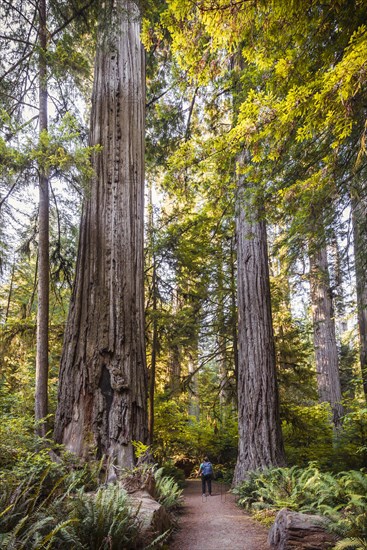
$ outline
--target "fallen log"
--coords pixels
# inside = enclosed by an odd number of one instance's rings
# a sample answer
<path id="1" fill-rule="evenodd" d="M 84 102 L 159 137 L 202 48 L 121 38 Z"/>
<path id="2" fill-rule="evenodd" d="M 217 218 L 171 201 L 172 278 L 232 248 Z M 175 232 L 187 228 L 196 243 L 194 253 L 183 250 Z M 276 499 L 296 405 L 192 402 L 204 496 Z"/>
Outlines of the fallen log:
<path id="1" fill-rule="evenodd" d="M 328 519 L 323 516 L 306 514 L 291 511 L 285 508 L 279 511 L 275 519 L 275 521 L 269 533 L 268 542 L 272 550 L 291 550 L 295 549 L 310 550 L 324 550 L 332 548 L 336 543 L 336 537 L 327 531 Z"/>
<path id="2" fill-rule="evenodd" d="M 143 545 L 138 548 L 144 548 L 150 544 L 156 537 L 171 530 L 172 528 L 172 518 L 165 508 L 155 500 L 152 497 L 147 491 L 138 491 L 129 497 L 132 505 L 137 511 L 140 524 L 139 537 Z"/>

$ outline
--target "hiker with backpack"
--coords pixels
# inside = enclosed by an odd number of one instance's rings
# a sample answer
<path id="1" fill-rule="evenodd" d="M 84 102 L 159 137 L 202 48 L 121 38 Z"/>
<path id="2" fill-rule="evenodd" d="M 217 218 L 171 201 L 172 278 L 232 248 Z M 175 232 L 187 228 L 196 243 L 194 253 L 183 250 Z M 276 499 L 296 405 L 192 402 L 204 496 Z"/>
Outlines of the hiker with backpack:
<path id="1" fill-rule="evenodd" d="M 211 483 L 213 475 L 213 468 L 211 463 L 208 458 L 209 457 L 204 457 L 203 461 L 200 465 L 198 475 L 201 475 L 202 487 L 202 492 L 203 496 L 206 496 L 206 485 L 207 485 L 209 496 L 211 496 Z"/>

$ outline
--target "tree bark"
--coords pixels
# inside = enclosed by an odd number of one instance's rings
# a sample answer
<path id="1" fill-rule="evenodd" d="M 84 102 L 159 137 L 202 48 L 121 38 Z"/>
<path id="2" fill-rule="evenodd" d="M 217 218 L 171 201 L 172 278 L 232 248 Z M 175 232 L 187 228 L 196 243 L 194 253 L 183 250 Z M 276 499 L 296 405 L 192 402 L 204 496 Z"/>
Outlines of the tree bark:
<path id="1" fill-rule="evenodd" d="M 197 348 L 194 352 L 194 350 L 189 354 L 188 369 L 189 375 L 192 375 L 190 384 L 189 389 L 189 400 L 188 411 L 189 415 L 194 417 L 199 421 L 200 415 L 200 407 L 198 395 L 198 389 L 199 391 L 198 382 L 198 376 L 196 371 L 197 359 Z"/>
<path id="2" fill-rule="evenodd" d="M 363 387 L 366 401 L 367 401 L 367 259 L 366 255 L 367 237 L 367 207 L 365 202 L 357 197 L 352 197 L 352 215 L 354 239 L 355 270 L 356 276 L 357 305 L 358 315 L 358 321 L 360 344 L 360 361 L 362 376 Z"/>
<path id="3" fill-rule="evenodd" d="M 156 263 L 155 254 L 153 251 L 153 272 L 152 276 L 153 310 L 152 333 L 152 345 L 151 360 L 149 384 L 149 437 L 150 445 L 152 445 L 154 440 L 154 401 L 155 393 L 156 371 L 156 364 L 158 345 L 158 335 L 157 312 L 157 288 Z"/>
<path id="4" fill-rule="evenodd" d="M 246 471 L 284 465 L 285 461 L 280 423 L 276 374 L 274 341 L 272 325 L 266 227 L 262 209 L 258 205 L 252 188 L 246 184 L 244 177 L 240 176 L 238 192 L 237 235 L 238 299 L 238 385 L 239 431 L 238 457 L 233 482 L 238 485 L 246 476 Z"/>
<path id="5" fill-rule="evenodd" d="M 335 331 L 335 323 L 329 277 L 326 247 L 321 248 L 310 252 L 310 283 L 313 325 L 316 368 L 319 399 L 320 402 L 328 402 L 332 408 L 334 425 L 339 427 L 343 409 L 341 403 L 342 398 L 338 365 L 338 354 Z"/>
<path id="6" fill-rule="evenodd" d="M 237 321 L 236 323 L 237 315 L 236 286 L 235 260 L 235 240 L 233 237 L 231 240 L 231 256 L 230 254 L 231 268 L 230 272 L 231 274 L 231 310 L 232 330 L 233 344 L 234 366 L 234 370 L 236 386 L 236 391 L 238 386 L 238 342 Z"/>
<path id="7" fill-rule="evenodd" d="M 37 425 L 36 431 L 41 436 L 45 436 L 47 429 L 45 419 L 48 413 L 48 372 L 49 368 L 48 355 L 49 296 L 49 182 L 45 167 L 40 164 L 39 169 L 39 225 L 38 248 L 38 294 L 37 327 L 36 374 L 35 399 L 35 418 Z M 39 125 L 40 143 L 42 148 L 42 138 L 47 131 L 48 123 L 47 101 L 48 99 L 46 51 L 47 45 L 46 10 L 46 0 L 40 0 L 38 8 L 39 12 L 39 44 L 40 48 L 39 61 Z"/>
<path id="8" fill-rule="evenodd" d="M 219 250 L 216 259 L 216 264 L 218 303 L 216 315 L 217 323 L 217 345 L 219 352 L 219 372 L 218 372 L 220 379 L 219 398 L 221 415 L 221 419 L 223 419 L 223 415 L 224 407 L 227 402 L 227 388 L 228 373 L 227 348 L 226 321 L 225 314 L 224 294 L 225 290 L 223 262 L 223 258 L 224 254 L 223 250 Z"/>
<path id="9" fill-rule="evenodd" d="M 132 440 L 147 442 L 147 378 L 144 337 L 144 295 L 143 272 L 145 75 L 144 54 L 140 39 L 140 13 L 137 3 L 127 0 L 109 0 L 101 7 L 93 89 L 90 140 L 91 145 L 102 145 L 102 151 L 93 155 L 92 161 L 95 173 L 83 208 L 75 283 L 66 330 L 61 364 L 58 407 L 56 416 L 55 439 L 65 444 L 67 449 L 82 457 L 96 452 L 97 456 L 108 455 L 117 466 L 130 467 L 135 463 Z"/>
<path id="10" fill-rule="evenodd" d="M 293 511 L 283 508 L 278 513 L 274 523 L 270 530 L 268 540 L 271 550 L 289 550 L 293 549 L 304 550 L 325 550 L 334 548 L 338 538 L 327 530 L 330 520 L 325 516 L 305 514 Z"/>
<path id="11" fill-rule="evenodd" d="M 181 350 L 179 333 L 179 329 L 176 318 L 173 325 L 173 330 L 171 330 L 171 340 L 169 344 L 168 374 L 169 380 L 169 388 L 171 397 L 179 395 L 181 392 Z M 176 286 L 173 291 L 172 308 L 173 315 L 176 317 L 180 309 L 180 290 L 176 281 Z"/>
<path id="12" fill-rule="evenodd" d="M 12 299 L 14 282 L 15 270 L 15 258 L 13 261 L 11 272 L 10 283 L 8 296 L 6 309 L 5 313 L 4 322 L 6 324 L 8 320 L 10 309 Z"/>

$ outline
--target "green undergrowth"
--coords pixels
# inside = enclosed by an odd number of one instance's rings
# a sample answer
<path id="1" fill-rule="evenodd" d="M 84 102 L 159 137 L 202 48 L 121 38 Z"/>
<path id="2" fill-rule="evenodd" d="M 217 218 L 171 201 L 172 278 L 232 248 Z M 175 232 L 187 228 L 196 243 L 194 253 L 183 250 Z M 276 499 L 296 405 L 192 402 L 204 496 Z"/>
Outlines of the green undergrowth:
<path id="1" fill-rule="evenodd" d="M 182 489 L 184 488 L 186 484 L 185 475 L 184 471 L 180 468 L 176 467 L 172 462 L 168 461 L 169 462 L 165 462 L 162 466 L 162 474 L 167 477 L 173 478 L 177 485 Z"/>
<path id="2" fill-rule="evenodd" d="M 155 471 L 154 475 L 157 495 L 157 499 L 166 509 L 171 510 L 177 508 L 181 504 L 182 496 L 183 489 L 179 487 L 179 486 L 173 477 L 167 476 L 166 477 L 164 469 L 163 467 Z"/>
<path id="3" fill-rule="evenodd" d="M 132 549 L 142 547 L 140 536 L 140 520 L 136 506 L 132 505 L 128 493 L 120 484 L 104 484 L 105 472 L 102 461 L 82 465 L 66 454 L 58 463 L 51 460 L 48 452 L 44 450 L 34 454 L 32 460 L 28 465 L 28 473 L 24 466 L 2 471 L 0 475 L 0 549 L 13 550 L 17 549 L 34 550 L 68 548 L 84 550 L 103 550 Z M 154 475 L 157 500 L 170 511 L 179 505 L 182 491 L 172 477 L 165 476 L 162 469 L 145 465 L 133 470 L 136 476 L 138 468 L 144 469 L 143 476 Z M 151 544 L 151 548 L 159 548 L 161 536 Z"/>
<path id="4" fill-rule="evenodd" d="M 257 519 L 268 525 L 272 524 L 277 511 L 283 508 L 310 514 L 321 514 L 329 518 L 329 528 L 341 539 L 335 548 L 339 550 L 352 548 L 365 550 L 367 546 L 367 474 L 363 471 L 352 470 L 335 474 L 320 471 L 316 464 L 311 464 L 306 468 L 293 467 L 289 468 L 275 468 L 263 471 L 250 472 L 246 480 L 232 490 L 238 497 L 238 504 L 248 510 L 252 511 Z"/>

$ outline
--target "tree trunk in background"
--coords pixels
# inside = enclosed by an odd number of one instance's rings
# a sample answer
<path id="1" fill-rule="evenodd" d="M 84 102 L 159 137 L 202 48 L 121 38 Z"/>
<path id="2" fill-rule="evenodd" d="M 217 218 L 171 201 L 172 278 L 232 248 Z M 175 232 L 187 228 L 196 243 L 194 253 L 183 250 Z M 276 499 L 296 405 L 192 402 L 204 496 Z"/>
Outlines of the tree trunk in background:
<path id="1" fill-rule="evenodd" d="M 171 397 L 181 394 L 181 354 L 179 342 L 179 328 L 175 320 L 174 330 L 171 333 L 171 340 L 169 344 L 168 373 L 169 385 L 169 389 Z M 173 314 L 176 315 L 179 311 L 180 308 L 179 289 L 177 285 L 173 290 L 172 305 Z"/>
<path id="2" fill-rule="evenodd" d="M 276 374 L 274 341 L 272 325 L 266 227 L 261 211 L 254 196 L 254 190 L 246 186 L 243 176 L 240 176 L 239 186 L 237 224 L 238 305 L 238 342 L 239 346 L 238 371 L 239 442 L 237 462 L 233 482 L 238 485 L 245 477 L 246 471 L 284 465 L 285 461 L 280 423 Z"/>
<path id="3" fill-rule="evenodd" d="M 157 290 L 156 263 L 155 254 L 153 250 L 153 263 L 152 286 L 153 302 L 152 306 L 153 310 L 152 331 L 152 343 L 151 360 L 149 380 L 149 440 L 151 445 L 153 444 L 154 436 L 154 402 L 155 392 L 156 370 L 156 364 L 158 344 L 157 308 Z"/>
<path id="4" fill-rule="evenodd" d="M 152 269 L 151 284 L 151 290 L 148 299 L 148 303 L 151 304 L 151 328 L 150 332 L 151 348 L 151 360 L 149 372 L 149 389 L 148 412 L 148 420 L 149 442 L 152 446 L 154 438 L 154 415 L 155 405 L 154 400 L 155 396 L 156 374 L 156 368 L 158 349 L 158 329 L 157 310 L 158 298 L 157 273 L 155 243 L 154 211 L 153 198 L 153 183 L 149 185 L 148 203 L 147 207 L 148 219 L 147 229 L 148 245 L 146 257 L 148 267 Z"/>
<path id="5" fill-rule="evenodd" d="M 195 360 L 192 353 L 190 355 L 188 365 L 188 371 L 192 376 L 189 388 L 189 403 L 188 412 L 190 416 L 194 416 L 198 421 L 200 417 L 200 407 L 198 395 L 198 378 L 197 373 L 193 374 L 196 369 L 197 361 L 197 350 L 195 353 Z"/>
<path id="6" fill-rule="evenodd" d="M 173 343 L 170 351 L 169 358 L 169 385 L 171 397 L 179 395 L 181 391 L 181 359 L 180 350 L 178 344 Z"/>
<path id="7" fill-rule="evenodd" d="M 224 251 L 220 249 L 217 254 L 216 261 L 218 303 L 216 318 L 217 325 L 216 336 L 217 346 L 219 353 L 218 359 L 219 361 L 219 375 L 220 381 L 219 396 L 221 421 L 222 419 L 223 421 L 225 406 L 228 400 L 228 371 L 227 348 L 226 321 L 224 296 L 225 290 L 225 286 L 223 264 Z"/>
<path id="8" fill-rule="evenodd" d="M 235 254 L 235 240 L 233 237 L 231 240 L 231 320 L 232 328 L 233 344 L 234 366 L 234 370 L 236 385 L 236 390 L 238 385 L 238 345 L 237 322 L 237 312 L 236 289 L 236 284 L 235 261 L 236 263 Z"/>
<path id="9" fill-rule="evenodd" d="M 80 456 L 85 456 L 97 449 L 97 456 L 107 455 L 119 466 L 130 467 L 134 465 L 133 440 L 147 442 L 147 379 L 144 337 L 143 245 L 144 183 L 144 133 L 145 83 L 144 54 L 140 40 L 140 14 L 136 2 L 124 0 L 107 0 L 101 9 L 99 35 L 96 57 L 92 104 L 90 144 L 102 146 L 102 151 L 93 155 L 94 177 L 83 208 L 75 284 L 66 331 L 61 365 L 58 407 L 56 417 L 55 437 L 57 441 L 65 444 L 66 448 Z"/>
<path id="10" fill-rule="evenodd" d="M 357 298 L 358 320 L 360 343 L 360 362 L 362 374 L 363 387 L 366 401 L 367 399 L 367 257 L 366 253 L 367 243 L 367 207 L 366 202 L 357 197 L 352 197 L 352 214 L 354 237 L 354 246 L 355 264 L 356 282 Z"/>
<path id="11" fill-rule="evenodd" d="M 36 429 L 39 436 L 45 436 L 47 429 L 46 422 L 40 422 L 48 415 L 48 372 L 49 368 L 48 355 L 48 343 L 49 337 L 48 333 L 49 317 L 49 186 L 48 177 L 44 166 L 39 165 L 39 212 L 38 216 L 39 222 L 38 249 L 38 295 L 37 328 L 36 374 L 35 397 L 35 419 L 38 424 Z M 47 39 L 46 16 L 46 0 L 40 0 L 38 5 L 39 17 L 39 45 L 40 49 L 39 58 L 39 124 L 40 142 L 42 148 L 42 136 L 47 132 L 48 124 L 47 102 L 48 98 L 47 81 L 47 64 L 46 59 Z"/>
<path id="12" fill-rule="evenodd" d="M 333 290 L 332 295 L 332 302 L 335 315 L 335 327 L 336 337 L 338 341 L 338 366 L 341 391 L 342 396 L 351 399 L 355 399 L 355 359 L 354 354 L 355 350 L 354 345 L 347 334 L 348 330 L 348 325 L 347 316 L 349 316 L 346 305 L 348 299 L 344 292 L 347 287 L 344 275 L 343 263 L 343 254 L 336 231 L 332 230 L 332 237 L 331 241 L 328 245 L 328 262 L 330 279 L 330 283 Z"/>
<path id="13" fill-rule="evenodd" d="M 319 399 L 320 402 L 326 402 L 330 403 L 333 413 L 333 422 L 336 427 L 340 425 L 340 420 L 343 413 L 341 402 L 342 398 L 338 365 L 338 354 L 335 331 L 335 323 L 329 277 L 326 247 L 310 252 L 310 282 L 312 313 L 313 319 L 314 340 L 317 380 Z"/>

